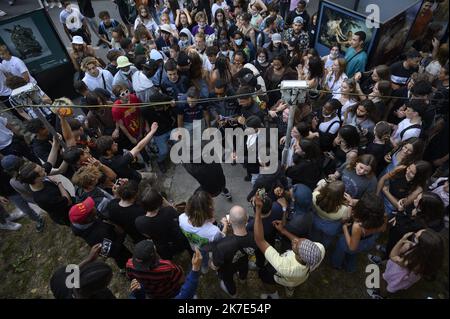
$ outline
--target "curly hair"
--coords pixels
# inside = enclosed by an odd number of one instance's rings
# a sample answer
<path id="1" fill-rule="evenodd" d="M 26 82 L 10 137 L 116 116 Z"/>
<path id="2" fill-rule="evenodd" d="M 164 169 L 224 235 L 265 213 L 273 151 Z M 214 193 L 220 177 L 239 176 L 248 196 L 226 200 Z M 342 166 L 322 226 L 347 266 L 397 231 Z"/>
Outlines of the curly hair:
<path id="1" fill-rule="evenodd" d="M 382 199 L 374 193 L 370 192 L 366 192 L 356 204 L 353 210 L 353 216 L 354 220 L 360 222 L 363 228 L 368 229 L 376 229 L 380 227 L 384 224 L 385 220 L 384 215 L 385 215 L 384 204 Z"/>
<path id="2" fill-rule="evenodd" d="M 98 167 L 97 167 L 93 165 L 87 165 L 79 168 L 75 173 L 72 178 L 72 182 L 79 187 L 84 188 L 82 189 L 97 185 L 99 179 L 101 178 L 102 174 Z"/>

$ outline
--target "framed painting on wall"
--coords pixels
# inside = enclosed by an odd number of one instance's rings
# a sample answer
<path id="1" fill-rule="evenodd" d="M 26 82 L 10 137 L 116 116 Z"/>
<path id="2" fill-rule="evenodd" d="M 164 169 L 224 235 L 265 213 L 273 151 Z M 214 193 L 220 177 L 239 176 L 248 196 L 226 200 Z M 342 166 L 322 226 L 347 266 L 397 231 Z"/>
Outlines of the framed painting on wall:
<path id="1" fill-rule="evenodd" d="M 318 29 L 315 43 L 315 47 L 321 56 L 328 54 L 331 47 L 336 43 L 340 45 L 342 54 L 343 52 L 344 55 L 350 46 L 350 42 L 354 34 L 359 31 L 363 31 L 367 34 L 365 45 L 366 52 L 370 54 L 374 44 L 377 33 L 377 28 L 368 28 L 366 24 L 366 17 L 363 15 L 329 2 L 325 1 L 321 1 L 319 7 L 319 14 Z"/>

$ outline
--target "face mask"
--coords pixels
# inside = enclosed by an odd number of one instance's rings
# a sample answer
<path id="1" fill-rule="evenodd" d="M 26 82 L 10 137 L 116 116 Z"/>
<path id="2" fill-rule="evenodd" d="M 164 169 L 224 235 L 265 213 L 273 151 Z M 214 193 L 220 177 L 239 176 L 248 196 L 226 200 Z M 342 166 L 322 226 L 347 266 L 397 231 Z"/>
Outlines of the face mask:
<path id="1" fill-rule="evenodd" d="M 129 71 L 123 71 L 121 72 L 125 75 L 129 75 L 131 72 L 131 70 L 127 70 Z"/>
<path id="2" fill-rule="evenodd" d="M 207 23 L 200 23 L 197 25 L 201 28 L 205 28 L 206 24 Z"/>
<path id="3" fill-rule="evenodd" d="M 339 55 L 339 54 L 335 52 L 331 52 L 333 53 L 330 53 L 330 56 L 332 59 L 336 59 Z"/>
<path id="4" fill-rule="evenodd" d="M 236 39 L 238 40 L 234 40 L 235 44 L 238 46 L 242 45 L 243 41 L 242 39 Z"/>
<path id="5" fill-rule="evenodd" d="M 228 56 L 228 51 L 221 51 L 220 53 L 224 56 Z"/>
<path id="6" fill-rule="evenodd" d="M 181 46 L 184 47 L 188 46 L 189 44 L 189 40 L 181 40 L 180 43 Z"/>
<path id="7" fill-rule="evenodd" d="M 266 59 L 264 58 L 259 58 L 257 59 L 258 63 L 262 64 L 266 62 Z"/>

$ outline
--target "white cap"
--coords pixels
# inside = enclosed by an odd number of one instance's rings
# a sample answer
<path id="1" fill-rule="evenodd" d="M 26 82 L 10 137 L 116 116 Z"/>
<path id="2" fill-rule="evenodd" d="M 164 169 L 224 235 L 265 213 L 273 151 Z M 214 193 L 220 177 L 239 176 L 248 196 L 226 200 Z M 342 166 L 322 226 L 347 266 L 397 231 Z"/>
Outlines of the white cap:
<path id="1" fill-rule="evenodd" d="M 173 34 L 172 33 L 173 31 L 170 25 L 168 24 L 164 24 L 160 26 L 160 30 L 165 32 Z"/>
<path id="2" fill-rule="evenodd" d="M 157 61 L 160 60 L 164 60 L 164 58 L 162 54 L 158 51 L 156 49 L 152 49 L 150 53 L 150 59 L 153 60 Z"/>
<path id="3" fill-rule="evenodd" d="M 85 43 L 82 37 L 77 35 L 75 36 L 73 36 L 72 40 L 72 44 L 79 44 L 81 45 Z"/>

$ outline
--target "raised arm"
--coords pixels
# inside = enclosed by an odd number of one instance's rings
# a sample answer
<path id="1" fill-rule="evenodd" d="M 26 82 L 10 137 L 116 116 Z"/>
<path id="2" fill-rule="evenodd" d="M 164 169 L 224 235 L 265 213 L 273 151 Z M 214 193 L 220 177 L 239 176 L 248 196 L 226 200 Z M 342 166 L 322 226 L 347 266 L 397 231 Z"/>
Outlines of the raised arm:
<path id="1" fill-rule="evenodd" d="M 270 244 L 265 240 L 264 235 L 264 231 L 262 221 L 262 215 L 261 217 L 263 203 L 261 199 L 257 193 L 254 198 L 254 202 L 256 207 L 255 211 L 254 232 L 254 239 L 258 247 L 261 251 L 264 254 L 266 250 L 270 247 Z"/>
<path id="2" fill-rule="evenodd" d="M 158 128 L 158 124 L 155 122 L 154 122 L 151 127 L 151 129 L 149 133 L 142 139 L 138 142 L 136 146 L 129 152 L 135 157 L 143 150 L 145 146 L 149 143 L 156 132 Z"/>
<path id="3" fill-rule="evenodd" d="M 60 119 L 62 132 L 64 139 L 66 142 L 67 147 L 71 147 L 76 145 L 76 141 L 71 128 L 65 117 L 60 115 L 59 117 Z"/>

